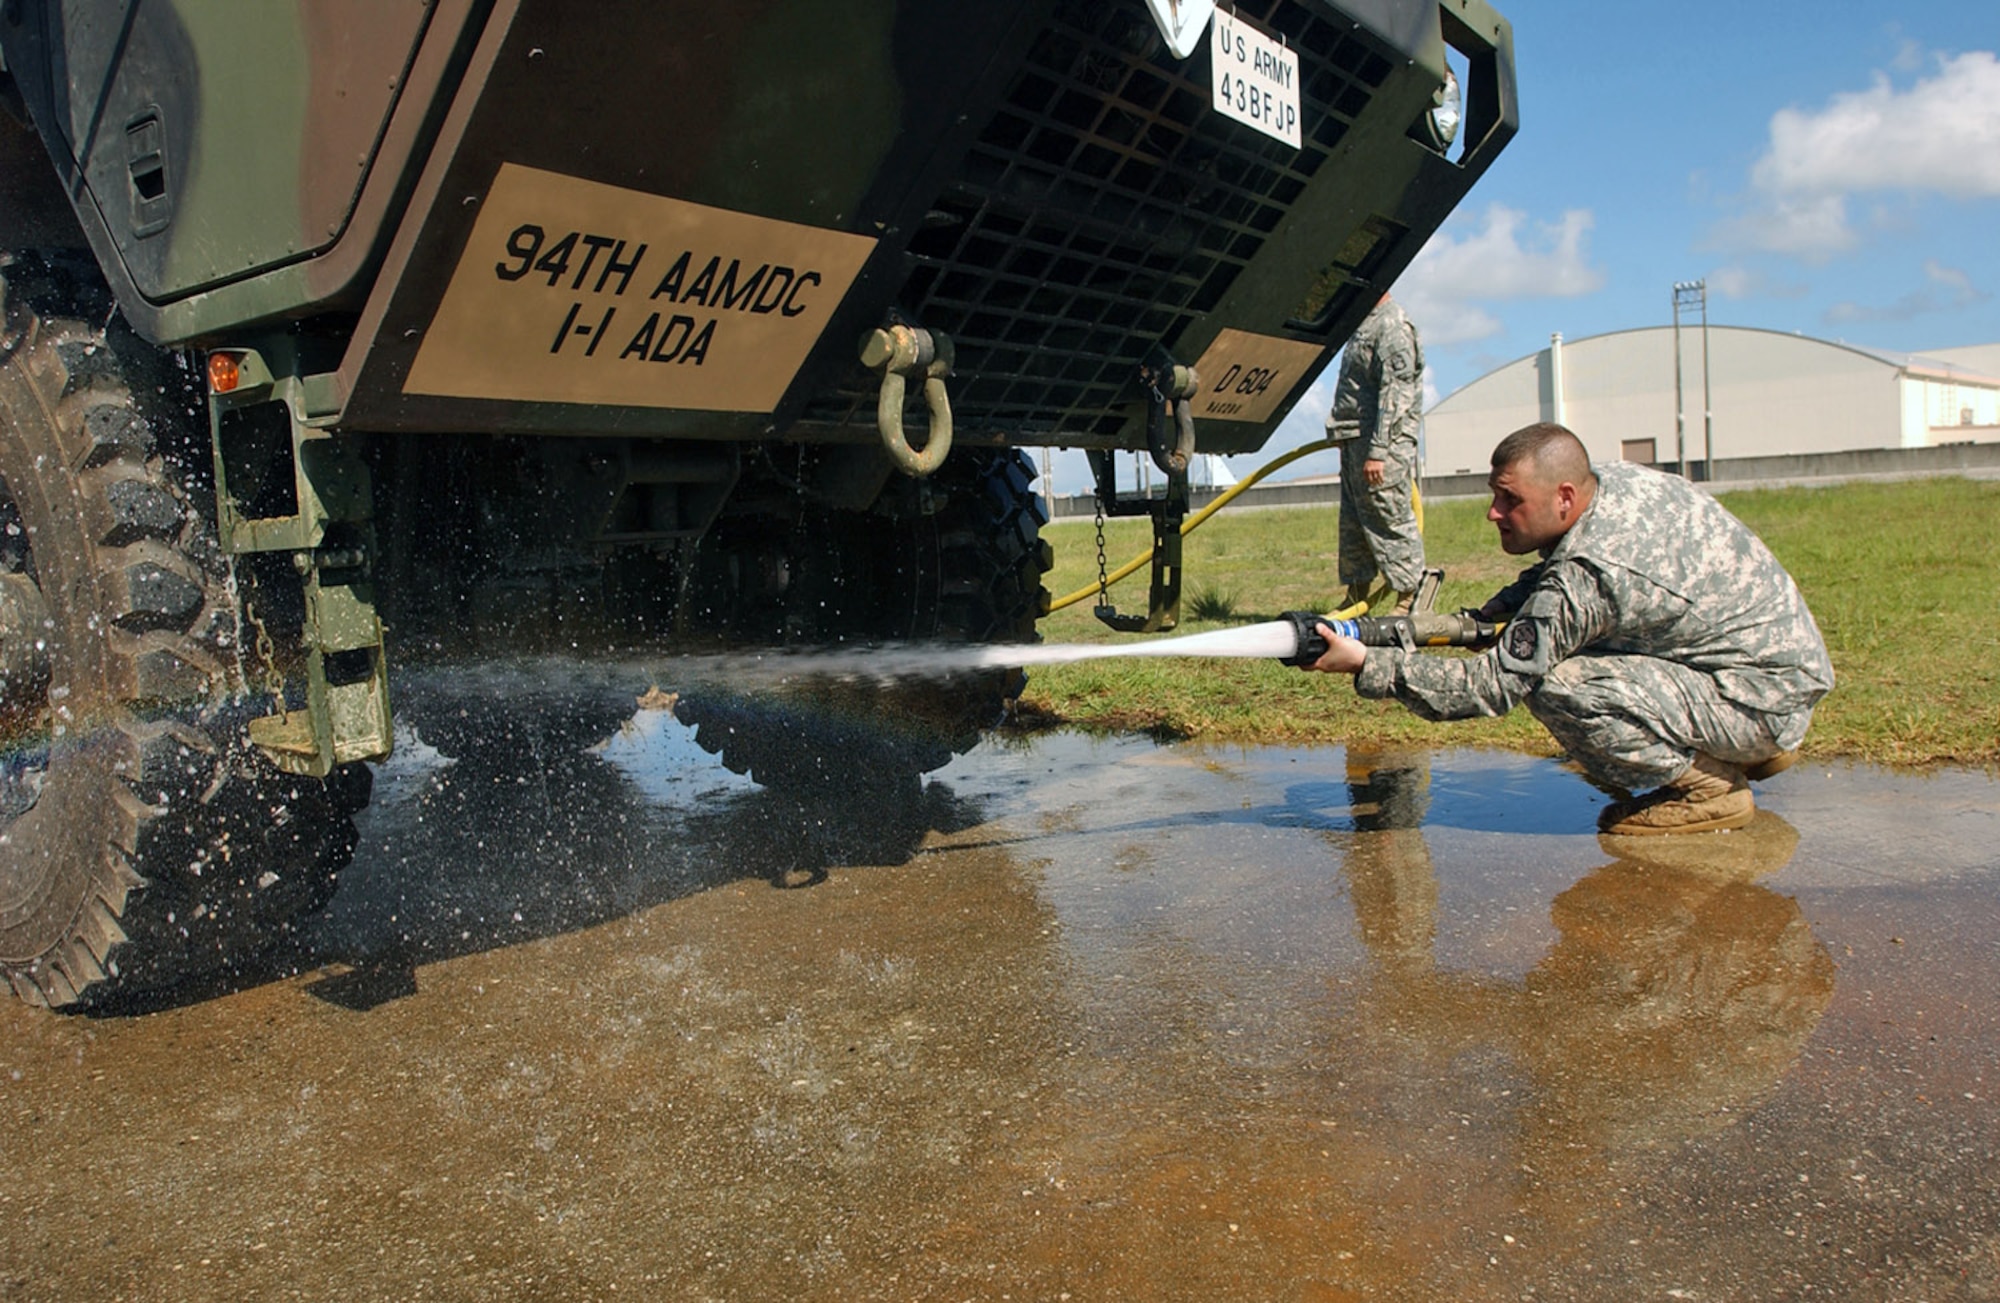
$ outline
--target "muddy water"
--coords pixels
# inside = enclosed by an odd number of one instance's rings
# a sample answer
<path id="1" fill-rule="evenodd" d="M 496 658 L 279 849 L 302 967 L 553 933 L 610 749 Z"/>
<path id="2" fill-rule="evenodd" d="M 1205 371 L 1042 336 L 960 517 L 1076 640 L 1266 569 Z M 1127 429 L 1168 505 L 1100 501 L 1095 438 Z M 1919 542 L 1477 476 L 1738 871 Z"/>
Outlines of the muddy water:
<path id="1" fill-rule="evenodd" d="M 941 773 L 907 810 L 841 811 L 774 798 L 708 762 L 669 717 L 649 715 L 598 754 L 515 771 L 404 752 L 381 777 L 359 857 L 328 914 L 277 972 L 139 1018 L 63 1019 L 0 1005 L 0 1298 L 1078 1299 L 1991 1298 L 1999 1294 L 2000 785 L 1987 775 L 1797 769 L 1766 786 L 1759 822 L 1741 833 L 1659 847 L 1588 833 L 1601 796 L 1554 764 L 1504 755 L 1177 748 L 1060 736 L 981 748 Z"/>

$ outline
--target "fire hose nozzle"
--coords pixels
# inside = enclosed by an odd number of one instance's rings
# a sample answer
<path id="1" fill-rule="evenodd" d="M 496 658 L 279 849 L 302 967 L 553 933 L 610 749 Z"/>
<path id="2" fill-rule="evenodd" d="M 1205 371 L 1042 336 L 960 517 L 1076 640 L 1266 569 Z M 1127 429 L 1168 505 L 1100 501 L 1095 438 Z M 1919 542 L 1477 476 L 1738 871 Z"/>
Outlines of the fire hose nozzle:
<path id="1" fill-rule="evenodd" d="M 1466 614 L 1427 613 L 1409 616 L 1359 617 L 1337 621 L 1308 611 L 1288 611 L 1279 617 L 1293 624 L 1298 640 L 1293 656 L 1280 658 L 1283 664 L 1307 669 L 1328 651 L 1328 641 L 1318 633 L 1318 626 L 1325 623 L 1341 636 L 1351 637 L 1370 647 L 1398 647 L 1411 650 L 1423 647 L 1476 647 L 1491 643 L 1497 636 L 1501 625 Z"/>
<path id="2" fill-rule="evenodd" d="M 1338 633 L 1353 637 L 1359 637 L 1354 620 L 1329 620 L 1324 616 L 1308 611 L 1286 611 L 1279 617 L 1293 625 L 1297 641 L 1293 655 L 1279 658 L 1282 664 L 1303 669 L 1311 666 L 1324 656 L 1329 646 L 1328 642 L 1317 630 L 1321 623 L 1329 624 Z"/>

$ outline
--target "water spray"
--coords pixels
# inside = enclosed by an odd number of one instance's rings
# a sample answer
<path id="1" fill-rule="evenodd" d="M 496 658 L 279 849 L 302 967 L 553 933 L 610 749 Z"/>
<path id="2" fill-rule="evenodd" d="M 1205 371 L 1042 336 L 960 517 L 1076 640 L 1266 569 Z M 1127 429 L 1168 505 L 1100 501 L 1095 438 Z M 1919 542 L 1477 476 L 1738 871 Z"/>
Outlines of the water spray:
<path id="1" fill-rule="evenodd" d="M 1329 647 L 1317 629 L 1323 624 L 1370 647 L 1428 648 L 1481 646 L 1492 642 L 1501 626 L 1469 615 L 1424 613 L 1410 615 L 1332 619 L 1310 611 L 1291 611 L 1274 620 L 1227 629 L 1114 644 L 940 644 L 902 643 L 681 659 L 674 667 L 680 681 L 786 682 L 816 678 L 892 680 L 943 676 L 999 668 L 1026 668 L 1101 659 L 1182 658 L 1274 659 L 1297 668 L 1311 666 Z"/>
<path id="2" fill-rule="evenodd" d="M 1318 632 L 1321 624 L 1371 647 L 1427 648 L 1484 646 L 1496 638 L 1500 625 L 1466 614 L 1421 613 L 1409 615 L 1334 619 L 1309 611 L 1288 611 L 1278 619 L 1237 628 L 1123 644 L 1063 644 L 965 649 L 986 664 L 1030 665 L 1107 658 L 1197 657 L 1254 659 L 1269 657 L 1300 668 L 1312 665 L 1326 653 L 1329 642 Z"/>
<path id="3" fill-rule="evenodd" d="M 1275 620 L 1208 632 L 1109 644 L 980 644 L 892 643 L 787 649 L 759 649 L 626 660 L 490 662 L 473 672 L 455 668 L 452 678 L 459 688 L 480 687 L 499 698 L 546 690 L 557 680 L 570 690 L 588 687 L 641 690 L 646 684 L 753 691 L 793 688 L 826 681 L 882 684 L 1101 659 L 1184 658 L 1273 659 L 1290 666 L 1309 667 L 1327 652 L 1328 644 L 1318 631 L 1321 623 L 1370 647 L 1430 648 L 1483 646 L 1493 641 L 1502 626 L 1469 615 L 1428 613 L 1334 619 L 1310 611 L 1290 611 Z"/>
<path id="4" fill-rule="evenodd" d="M 1091 660 L 1180 657 L 1248 659 L 1268 658 L 1301 668 L 1314 664 L 1329 648 L 1318 630 L 1321 623 L 1370 647 L 1430 648 L 1483 646 L 1495 639 L 1501 625 L 1464 614 L 1419 613 L 1410 615 L 1332 619 L 1310 611 L 1290 611 L 1275 620 L 1209 632 L 1113 644 L 946 645 L 929 644 L 891 644 L 862 649 L 841 649 L 779 654 L 760 664 L 764 673 L 783 677 L 825 675 L 885 679 L 912 678 L 996 668 L 1023 668 Z"/>

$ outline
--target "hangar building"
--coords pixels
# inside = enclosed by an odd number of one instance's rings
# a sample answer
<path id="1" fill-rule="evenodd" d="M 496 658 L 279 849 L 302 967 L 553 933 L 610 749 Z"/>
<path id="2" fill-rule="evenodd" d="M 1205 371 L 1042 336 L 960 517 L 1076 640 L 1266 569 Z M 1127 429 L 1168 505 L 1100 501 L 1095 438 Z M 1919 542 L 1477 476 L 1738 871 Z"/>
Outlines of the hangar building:
<path id="1" fill-rule="evenodd" d="M 1894 354 L 1777 331 L 1709 325 L 1705 335 L 1713 447 L 1704 447 L 1704 331 L 1683 324 L 1680 333 L 1679 404 L 1685 460 L 1689 461 L 2000 441 L 2000 343 L 1917 354 Z M 1675 331 L 1666 326 L 1607 333 L 1570 342 L 1554 335 L 1548 348 L 1498 368 L 1441 400 L 1425 414 L 1427 474 L 1486 473 L 1492 448 L 1508 431 L 1539 421 L 1555 421 L 1575 430 L 1597 462 L 1620 459 L 1661 464 L 1677 463 Z"/>

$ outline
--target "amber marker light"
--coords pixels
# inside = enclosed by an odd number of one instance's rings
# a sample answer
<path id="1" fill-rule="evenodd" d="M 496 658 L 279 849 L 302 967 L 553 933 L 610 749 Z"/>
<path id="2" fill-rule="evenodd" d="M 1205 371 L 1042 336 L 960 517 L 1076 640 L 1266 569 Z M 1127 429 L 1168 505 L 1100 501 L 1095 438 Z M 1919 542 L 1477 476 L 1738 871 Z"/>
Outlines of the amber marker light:
<path id="1" fill-rule="evenodd" d="M 217 352 L 211 354 L 208 360 L 208 378 L 212 391 L 219 394 L 228 393 L 236 389 L 240 381 L 240 370 L 237 357 L 231 353 Z"/>

